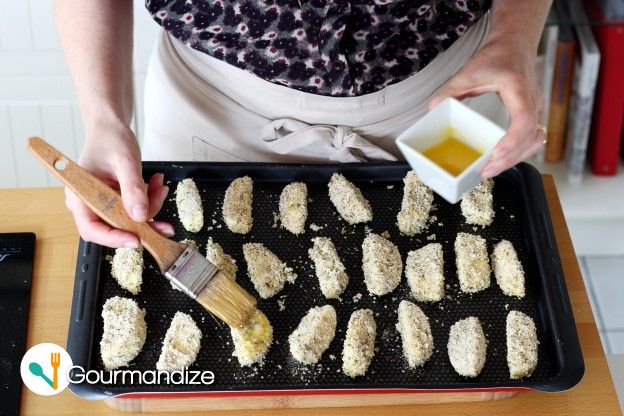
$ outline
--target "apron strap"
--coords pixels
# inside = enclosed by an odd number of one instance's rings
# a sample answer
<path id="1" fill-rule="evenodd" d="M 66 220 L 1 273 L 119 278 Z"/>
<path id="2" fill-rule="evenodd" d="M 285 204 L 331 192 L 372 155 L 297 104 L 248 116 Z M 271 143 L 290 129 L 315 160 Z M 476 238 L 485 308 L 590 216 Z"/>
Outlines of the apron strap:
<path id="1" fill-rule="evenodd" d="M 329 160 L 333 162 L 362 162 L 385 161 L 397 161 L 396 157 L 361 137 L 346 126 L 322 125 L 312 125 L 296 120 L 288 118 L 282 118 L 271 121 L 263 127 L 260 133 L 260 137 L 271 151 L 278 154 L 287 154 L 304 147 L 314 144 L 326 148 Z"/>

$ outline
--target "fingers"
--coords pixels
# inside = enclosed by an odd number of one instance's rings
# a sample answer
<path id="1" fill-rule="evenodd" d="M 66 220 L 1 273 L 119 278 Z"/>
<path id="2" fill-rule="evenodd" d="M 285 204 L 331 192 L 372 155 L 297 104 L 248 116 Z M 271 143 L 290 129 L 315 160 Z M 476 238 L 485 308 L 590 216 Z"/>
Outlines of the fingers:
<path id="1" fill-rule="evenodd" d="M 490 178 L 515 165 L 537 151 L 542 140 L 537 141 L 537 134 L 538 114 L 541 107 L 540 103 L 541 99 L 539 93 L 535 93 L 532 88 L 527 87 L 529 81 L 516 76 L 508 78 L 500 89 L 499 94 L 511 117 L 511 123 L 507 133 L 494 148 L 491 159 L 484 167 L 481 173 L 484 178 Z"/>
<path id="2" fill-rule="evenodd" d="M 503 156 L 498 159 L 492 158 L 484 167 L 481 172 L 482 178 L 487 179 L 496 176 L 502 172 L 527 159 L 536 153 L 544 144 L 544 135 L 536 129 L 535 130 L 522 146 L 514 151 Z M 505 139 L 504 137 L 501 141 Z"/>
<path id="3" fill-rule="evenodd" d="M 542 132 L 537 131 L 533 142 L 525 151 L 520 157 L 519 161 L 523 161 L 534 155 L 536 153 L 545 145 L 545 138 Z"/>
<path id="4" fill-rule="evenodd" d="M 82 238 L 87 241 L 106 246 L 116 248 L 120 247 L 135 248 L 139 246 L 140 242 L 136 236 L 125 231 L 114 228 L 105 223 L 87 207 L 77 195 L 66 187 L 66 205 L 72 211 L 77 228 Z M 175 233 L 173 226 L 169 223 L 157 221 L 149 221 L 150 226 L 163 235 L 167 237 L 172 237 Z M 168 190 L 161 188 L 159 193 L 165 195 L 158 203 L 158 211 L 162 205 Z"/>
<path id="5" fill-rule="evenodd" d="M 72 211 L 79 233 L 85 241 L 93 242 L 98 244 L 116 248 L 120 247 L 135 248 L 139 246 L 139 241 L 137 237 L 132 234 L 112 227 L 102 222 L 71 190 L 66 188 L 66 205 Z"/>
<path id="6" fill-rule="evenodd" d="M 165 222 L 155 221 L 151 221 L 147 223 L 158 232 L 163 235 L 167 237 L 171 237 L 176 234 L 175 233 L 173 226 L 170 224 Z"/>
<path id="7" fill-rule="evenodd" d="M 496 92 L 500 89 L 498 78 L 493 76 L 489 77 L 483 77 L 476 73 L 471 69 L 465 68 L 456 74 L 436 92 L 429 102 L 428 107 L 430 111 L 446 98 L 452 97 L 461 100 L 465 98 L 480 95 L 489 92 Z"/>
<path id="8" fill-rule="evenodd" d="M 160 210 L 168 194 L 169 189 L 168 186 L 163 185 L 164 177 L 163 173 L 157 173 L 151 177 L 148 184 L 148 188 L 149 218 L 153 218 Z M 156 221 L 150 221 L 150 225 L 160 233 L 168 237 L 174 236 L 175 232 L 173 227 L 170 223 Z"/>
<path id="9" fill-rule="evenodd" d="M 169 188 L 163 184 L 164 179 L 164 175 L 161 173 L 157 173 L 152 176 L 148 184 L 147 195 L 149 208 L 148 213 L 149 218 L 153 218 L 160 210 L 168 194 Z"/>
<path id="10" fill-rule="evenodd" d="M 141 167 L 140 163 L 132 158 L 121 157 L 116 163 L 115 173 L 118 181 L 124 206 L 127 212 L 132 219 L 138 222 L 148 220 L 149 208 L 146 188 L 141 173 Z"/>

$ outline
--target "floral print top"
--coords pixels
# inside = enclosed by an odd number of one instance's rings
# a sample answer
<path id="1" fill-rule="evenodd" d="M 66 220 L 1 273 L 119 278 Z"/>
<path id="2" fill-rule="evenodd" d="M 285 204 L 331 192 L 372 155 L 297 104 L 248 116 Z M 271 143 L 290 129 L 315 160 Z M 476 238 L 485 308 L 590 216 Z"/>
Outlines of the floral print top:
<path id="1" fill-rule="evenodd" d="M 306 92 L 330 96 L 358 96 L 374 92 L 406 78 L 422 69 L 440 53 L 445 50 L 489 9 L 492 0 L 146 0 L 146 7 L 156 21 L 171 35 L 195 49 L 252 73 L 268 81 Z"/>

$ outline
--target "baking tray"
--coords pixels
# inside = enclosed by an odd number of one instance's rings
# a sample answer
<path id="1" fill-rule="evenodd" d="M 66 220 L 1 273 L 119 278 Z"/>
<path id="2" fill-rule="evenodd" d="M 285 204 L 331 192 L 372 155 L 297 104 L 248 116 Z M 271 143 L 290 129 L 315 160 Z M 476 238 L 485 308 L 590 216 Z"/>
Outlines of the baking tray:
<path id="1" fill-rule="evenodd" d="M 483 229 L 465 224 L 458 204 L 452 205 L 436 195 L 432 215 L 436 217 L 425 232 L 413 237 L 401 236 L 395 223 L 403 192 L 402 180 L 410 166 L 403 163 L 321 165 L 246 163 L 144 162 L 143 171 L 145 178 L 162 171 L 172 191 L 179 180 L 190 177 L 198 184 L 203 200 L 205 225 L 198 234 L 186 232 L 177 219 L 173 194 L 169 197 L 157 218 L 171 222 L 176 230 L 176 239 L 192 238 L 198 242 L 202 252 L 209 235 L 235 258 L 238 266 L 237 282 L 257 296 L 247 274 L 241 246 L 248 241 L 262 242 L 298 273 L 296 282 L 285 286 L 284 290 L 270 299 L 258 299 L 258 306 L 268 317 L 274 327 L 274 342 L 262 367 L 241 368 L 235 358 L 228 327 L 217 321 L 196 303 L 171 287 L 170 283 L 160 274 L 154 260 L 146 253 L 142 290 L 136 297 L 120 288 L 111 276 L 109 262 L 104 259 L 114 251 L 92 243 L 80 242 L 67 347 L 74 364 L 89 370 L 103 370 L 98 348 L 103 326 L 100 314 L 105 300 L 116 295 L 134 298 L 145 309 L 148 331 L 146 343 L 129 368 L 133 370 L 154 370 L 168 324 L 176 311 L 190 313 L 203 331 L 202 347 L 191 369 L 213 371 L 216 381 L 211 385 L 70 384 L 70 390 L 89 400 L 128 394 L 257 394 L 261 392 L 312 394 L 337 391 L 359 393 L 370 392 L 533 389 L 543 391 L 561 391 L 578 384 L 585 370 L 540 174 L 529 164 L 520 164 L 495 178 L 494 201 L 496 216 L 492 225 Z M 365 289 L 361 268 L 361 242 L 369 231 L 380 233 L 387 231 L 405 260 L 408 252 L 436 240 L 443 245 L 447 296 L 438 303 L 418 303 L 430 320 L 435 346 L 433 357 L 422 367 L 410 370 L 403 359 L 399 335 L 395 328 L 397 306 L 402 299 L 412 299 L 405 277 L 395 291 L 382 297 L 371 297 Z M 519 299 L 505 296 L 494 281 L 488 289 L 472 295 L 461 293 L 456 275 L 453 244 L 456 233 L 462 231 L 475 233 L 487 239 L 489 251 L 503 237 L 514 244 L 526 273 L 526 297 Z M 336 337 L 317 366 L 302 366 L 289 355 L 287 338 L 310 307 L 328 303 L 336 308 L 338 321 Z M 455 321 L 471 315 L 480 318 L 489 343 L 485 367 L 478 377 L 470 379 L 457 375 L 449 362 L 446 349 L 449 328 Z M 352 380 L 341 372 L 341 351 L 348 319 L 353 310 L 369 307 L 374 311 L 378 329 L 376 354 L 366 375 Z M 539 362 L 532 376 L 521 380 L 510 380 L 506 361 L 505 316 L 512 309 L 523 311 L 535 319 L 539 341 Z M 351 280 L 340 300 L 327 300 L 322 296 L 307 251 L 314 236 L 331 236 L 348 272 Z M 368 224 L 349 225 L 340 218 L 328 198 L 327 183 L 333 172 L 340 172 L 360 187 L 373 206 L 374 220 Z M 248 174 L 254 180 L 253 227 L 248 235 L 229 233 L 221 217 L 221 203 L 226 188 L 232 179 Z M 305 234 L 296 237 L 278 226 L 274 219 L 282 186 L 293 181 L 307 182 L 310 201 L 308 205 L 309 215 Z"/>

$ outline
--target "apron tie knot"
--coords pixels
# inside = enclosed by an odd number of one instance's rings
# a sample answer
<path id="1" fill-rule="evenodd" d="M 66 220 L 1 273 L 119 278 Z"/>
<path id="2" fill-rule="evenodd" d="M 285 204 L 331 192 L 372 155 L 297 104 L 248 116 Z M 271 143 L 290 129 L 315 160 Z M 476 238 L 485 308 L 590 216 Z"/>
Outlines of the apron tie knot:
<path id="1" fill-rule="evenodd" d="M 311 145 L 325 151 L 330 162 L 362 162 L 385 161 L 397 161 L 396 157 L 363 138 L 346 126 L 322 125 L 311 125 L 294 119 L 282 118 L 270 122 L 263 127 L 260 133 L 260 137 L 273 152 L 284 155 Z"/>

